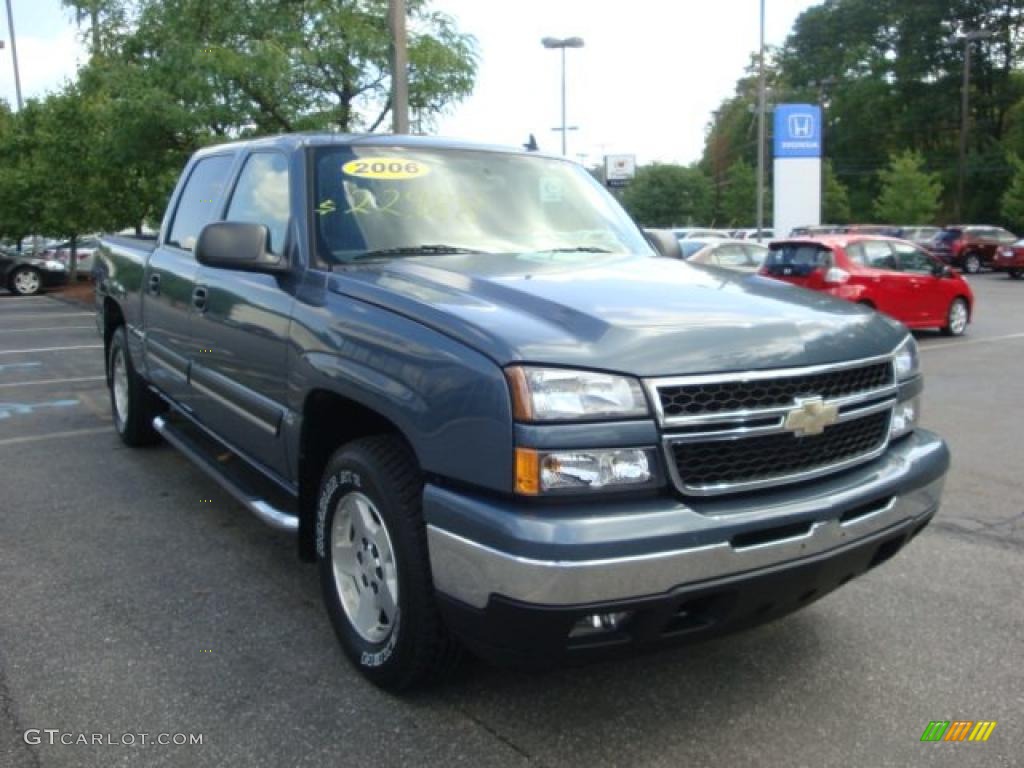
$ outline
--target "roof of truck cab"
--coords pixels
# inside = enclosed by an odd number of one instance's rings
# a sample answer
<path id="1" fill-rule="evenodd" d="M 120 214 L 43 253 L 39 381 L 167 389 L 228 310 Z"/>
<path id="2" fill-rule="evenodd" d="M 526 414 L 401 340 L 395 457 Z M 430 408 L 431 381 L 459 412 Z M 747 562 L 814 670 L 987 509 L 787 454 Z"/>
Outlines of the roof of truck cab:
<path id="1" fill-rule="evenodd" d="M 517 147 L 433 136 L 382 134 L 353 134 L 322 132 L 297 132 L 224 143 L 205 147 L 196 152 L 197 157 L 226 150 L 234 151 L 273 148 L 292 150 L 308 147 L 331 146 L 357 146 L 391 148 L 457 150 L 470 150 L 543 157 L 553 159 L 568 160 L 560 155 L 530 151 Z"/>

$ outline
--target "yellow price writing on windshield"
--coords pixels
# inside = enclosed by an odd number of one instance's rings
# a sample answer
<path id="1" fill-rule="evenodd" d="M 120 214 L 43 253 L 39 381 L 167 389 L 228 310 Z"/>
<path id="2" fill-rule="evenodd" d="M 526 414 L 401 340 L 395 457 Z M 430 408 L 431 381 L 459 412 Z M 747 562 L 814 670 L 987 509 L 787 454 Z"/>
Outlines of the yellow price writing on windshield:
<path id="1" fill-rule="evenodd" d="M 350 176 L 378 180 L 406 180 L 420 177 L 428 173 L 429 167 L 419 161 L 390 157 L 370 157 L 349 161 L 342 166 L 343 173 Z"/>

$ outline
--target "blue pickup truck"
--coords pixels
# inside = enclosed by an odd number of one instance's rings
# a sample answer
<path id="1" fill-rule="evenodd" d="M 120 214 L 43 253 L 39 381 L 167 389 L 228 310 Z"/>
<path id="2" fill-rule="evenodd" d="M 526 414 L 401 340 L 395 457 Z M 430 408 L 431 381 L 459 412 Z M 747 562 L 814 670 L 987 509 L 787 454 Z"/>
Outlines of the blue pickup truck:
<path id="1" fill-rule="evenodd" d="M 108 237 L 97 252 L 97 306 L 116 430 L 129 446 L 168 441 L 224 486 L 261 520 L 296 536 L 300 558 L 318 563 L 325 606 L 347 657 L 374 683 L 394 691 L 437 679 L 455 664 L 463 648 L 502 661 L 550 664 L 703 639 L 779 617 L 821 597 L 891 557 L 928 524 L 938 507 L 949 456 L 943 440 L 917 426 L 922 384 L 915 341 L 903 326 L 867 309 L 766 279 L 695 267 L 672 257 L 675 238 L 643 233 L 586 170 L 561 158 L 427 138 L 303 133 L 204 148 L 192 158 L 177 184 L 155 242 Z"/>

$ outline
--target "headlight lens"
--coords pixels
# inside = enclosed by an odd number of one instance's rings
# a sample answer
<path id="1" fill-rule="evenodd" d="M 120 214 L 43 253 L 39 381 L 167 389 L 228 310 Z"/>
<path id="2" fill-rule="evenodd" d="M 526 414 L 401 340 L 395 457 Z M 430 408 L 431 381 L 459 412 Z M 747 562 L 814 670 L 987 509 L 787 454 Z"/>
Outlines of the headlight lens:
<path id="1" fill-rule="evenodd" d="M 521 494 L 530 495 L 563 491 L 569 492 L 647 486 L 655 480 L 654 469 L 656 460 L 652 450 L 635 448 L 625 449 L 589 449 L 547 452 L 541 452 L 520 447 L 516 451 L 516 491 Z"/>
<path id="2" fill-rule="evenodd" d="M 921 408 L 921 398 L 919 395 L 897 403 L 893 411 L 890 430 L 890 439 L 895 439 L 912 432 L 920 420 Z"/>
<path id="3" fill-rule="evenodd" d="M 900 345 L 896 350 L 894 354 L 894 362 L 895 372 L 897 380 L 904 380 L 912 378 L 918 374 L 920 370 L 920 365 L 918 347 L 916 341 L 912 336 L 908 336 Z"/>
<path id="4" fill-rule="evenodd" d="M 520 366 L 505 369 L 512 395 L 514 415 L 518 421 L 543 421 L 586 420 L 642 417 L 650 413 L 639 381 L 628 377 L 594 372 Z"/>

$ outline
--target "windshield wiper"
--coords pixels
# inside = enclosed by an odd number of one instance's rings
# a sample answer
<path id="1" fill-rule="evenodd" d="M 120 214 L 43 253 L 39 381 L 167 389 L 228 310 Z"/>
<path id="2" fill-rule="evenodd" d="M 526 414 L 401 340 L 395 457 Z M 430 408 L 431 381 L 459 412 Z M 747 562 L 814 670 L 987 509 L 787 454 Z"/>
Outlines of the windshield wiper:
<path id="1" fill-rule="evenodd" d="M 392 256 L 440 255 L 445 254 L 484 254 L 486 251 L 443 244 L 425 244 L 416 246 L 405 246 L 382 249 L 370 250 L 354 256 L 352 260 Z"/>
<path id="2" fill-rule="evenodd" d="M 597 246 L 577 246 L 573 247 L 566 247 L 538 249 L 534 252 L 541 253 L 570 253 L 574 252 L 603 253 L 612 253 L 611 250 Z"/>

